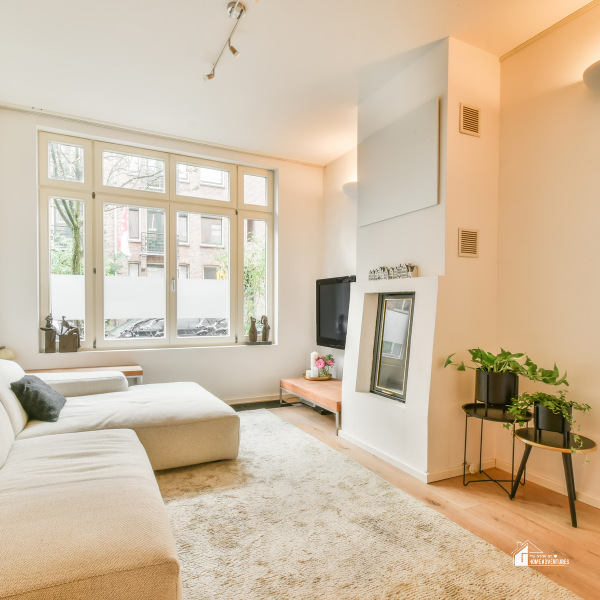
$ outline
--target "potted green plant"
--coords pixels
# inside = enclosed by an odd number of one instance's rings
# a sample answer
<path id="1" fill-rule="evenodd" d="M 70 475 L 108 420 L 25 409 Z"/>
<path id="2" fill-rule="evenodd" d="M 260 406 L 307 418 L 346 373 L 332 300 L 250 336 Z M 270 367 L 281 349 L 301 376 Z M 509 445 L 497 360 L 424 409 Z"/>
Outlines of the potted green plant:
<path id="1" fill-rule="evenodd" d="M 561 390 L 554 394 L 548 394 L 543 392 L 525 393 L 514 399 L 512 405 L 508 410 L 514 417 L 514 422 L 523 427 L 524 419 L 528 412 L 533 412 L 536 430 L 538 429 L 563 433 L 567 442 L 569 431 L 574 444 L 571 448 L 573 452 L 582 447 L 582 442 L 579 434 L 580 426 L 575 433 L 575 421 L 573 417 L 573 411 L 585 412 L 592 409 L 589 405 L 575 402 L 567 399 L 565 390 Z M 512 424 L 508 423 L 503 426 L 510 430 Z"/>
<path id="2" fill-rule="evenodd" d="M 494 354 L 478 348 L 468 350 L 471 355 L 471 361 L 476 366 L 467 366 L 464 362 L 456 363 L 452 361 L 453 353 L 447 358 L 444 367 L 455 366 L 459 372 L 469 369 L 476 371 L 476 382 L 475 399 L 486 404 L 509 405 L 512 399 L 518 397 L 518 377 L 522 376 L 533 381 L 537 381 L 552 385 L 569 385 L 567 379 L 567 372 L 561 377 L 556 364 L 553 369 L 546 369 L 540 368 L 527 356 L 523 353 L 512 353 L 501 348 L 500 354 Z M 524 363 L 519 361 L 525 357 Z"/>

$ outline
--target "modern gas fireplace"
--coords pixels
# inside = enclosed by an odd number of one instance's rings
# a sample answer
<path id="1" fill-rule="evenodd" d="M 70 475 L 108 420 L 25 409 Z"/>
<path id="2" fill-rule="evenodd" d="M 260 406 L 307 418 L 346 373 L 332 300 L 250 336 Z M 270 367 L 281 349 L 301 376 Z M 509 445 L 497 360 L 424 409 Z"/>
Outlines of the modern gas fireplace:
<path id="1" fill-rule="evenodd" d="M 408 367 L 415 296 L 414 293 L 388 293 L 379 295 L 371 384 L 371 392 L 396 400 L 404 402 L 406 398 Z"/>

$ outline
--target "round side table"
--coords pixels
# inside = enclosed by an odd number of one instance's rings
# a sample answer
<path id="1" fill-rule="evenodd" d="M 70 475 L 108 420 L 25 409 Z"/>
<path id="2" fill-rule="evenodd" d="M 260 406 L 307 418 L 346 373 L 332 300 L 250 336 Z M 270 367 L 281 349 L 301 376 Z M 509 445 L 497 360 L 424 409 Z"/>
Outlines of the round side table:
<path id="1" fill-rule="evenodd" d="M 534 447 L 562 453 L 563 462 L 568 494 L 572 526 L 577 528 L 577 522 L 575 502 L 576 498 L 572 461 L 572 449 L 575 445 L 572 434 L 569 434 L 568 447 L 565 447 L 565 440 L 563 434 L 551 431 L 539 430 L 536 437 L 536 430 L 523 428 L 515 431 L 515 437 L 523 442 L 526 446 L 518 472 L 512 488 L 511 499 L 515 497 L 520 481 L 520 477 L 523 472 L 532 449 Z M 579 436 L 583 446 L 577 449 L 577 453 L 591 453 L 597 449 L 597 444 L 592 440 L 584 436 Z"/>
<path id="2" fill-rule="evenodd" d="M 514 474 L 514 453 L 515 445 L 513 436 L 513 444 L 512 457 L 511 476 L 511 480 L 498 480 L 493 478 L 482 469 L 482 452 L 483 430 L 483 421 L 487 421 L 512 424 L 513 434 L 515 429 L 514 420 L 514 416 L 508 412 L 509 405 L 486 404 L 481 402 L 475 402 L 463 405 L 462 408 L 466 415 L 465 428 L 465 439 L 463 469 L 463 485 L 466 486 L 472 483 L 485 482 L 492 481 L 498 485 L 511 497 L 511 490 L 515 483 Z M 481 420 L 480 449 L 479 472 L 487 477 L 487 479 L 478 479 L 466 481 L 466 463 L 467 444 L 468 424 L 469 418 L 476 418 Z M 528 412 L 523 421 L 528 423 L 533 418 L 533 414 Z M 507 490 L 501 483 L 511 483 L 511 489 Z"/>

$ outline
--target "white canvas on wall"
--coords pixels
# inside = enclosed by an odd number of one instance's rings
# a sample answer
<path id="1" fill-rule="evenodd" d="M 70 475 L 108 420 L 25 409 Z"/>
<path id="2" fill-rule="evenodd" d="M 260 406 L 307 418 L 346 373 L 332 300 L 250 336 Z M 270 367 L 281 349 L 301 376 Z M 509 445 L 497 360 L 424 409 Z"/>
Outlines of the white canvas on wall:
<path id="1" fill-rule="evenodd" d="M 358 223 L 360 227 L 432 206 L 438 203 L 439 177 L 439 99 L 436 97 L 367 138 L 358 145 Z"/>

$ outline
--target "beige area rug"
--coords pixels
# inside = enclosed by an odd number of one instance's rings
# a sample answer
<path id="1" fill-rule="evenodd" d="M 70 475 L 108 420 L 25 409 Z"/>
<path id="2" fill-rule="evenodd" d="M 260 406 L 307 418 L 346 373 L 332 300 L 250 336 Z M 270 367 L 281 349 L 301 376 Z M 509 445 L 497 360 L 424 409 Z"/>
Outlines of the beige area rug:
<path id="1" fill-rule="evenodd" d="M 408 599 L 412 600 L 465 599 L 573 600 L 579 598 L 532 569 L 514 566 L 510 557 L 311 436 L 265 410 L 240 412 L 242 427 L 241 447 L 239 459 L 162 472 L 156 476 L 172 522 L 182 568 L 185 600 L 215 599 L 224 600 L 288 599 L 355 600 Z"/>

